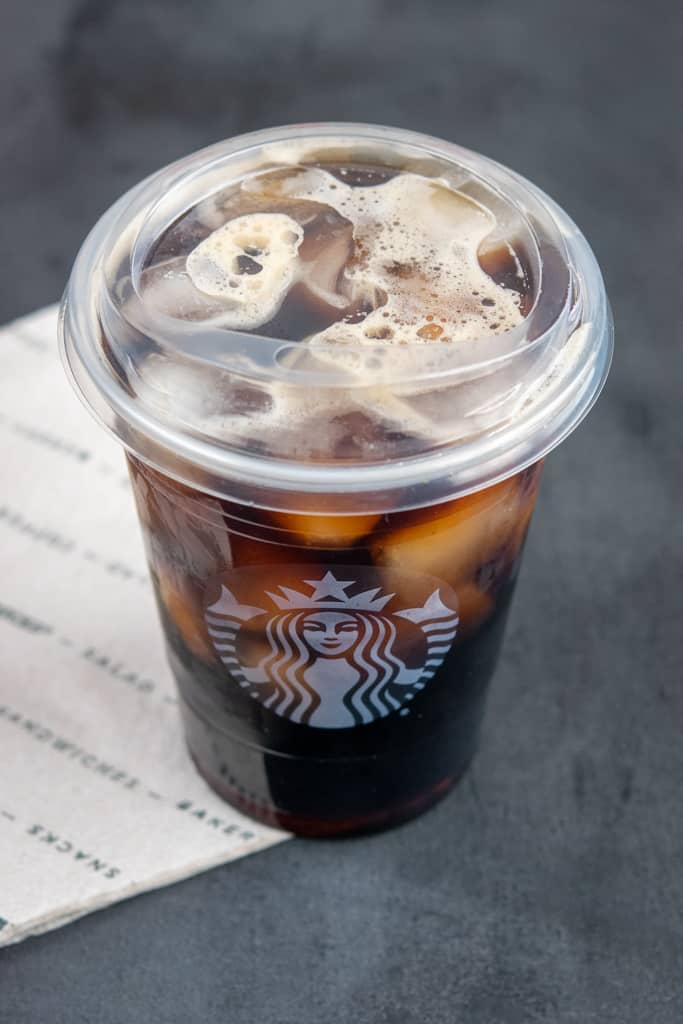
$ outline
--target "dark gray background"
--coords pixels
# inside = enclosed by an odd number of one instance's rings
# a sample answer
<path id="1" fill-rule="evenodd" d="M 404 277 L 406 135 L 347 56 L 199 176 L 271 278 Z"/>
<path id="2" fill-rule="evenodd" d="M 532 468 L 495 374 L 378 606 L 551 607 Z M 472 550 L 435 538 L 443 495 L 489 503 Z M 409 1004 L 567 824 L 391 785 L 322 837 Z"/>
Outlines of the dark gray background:
<path id="1" fill-rule="evenodd" d="M 297 841 L 92 916 L 52 934 L 0 952 L 0 1020 L 10 1022 L 146 1022 L 227 1021 L 231 1024 L 478 1022 L 573 1024 L 681 1021 L 683 918 L 681 786 L 683 775 L 681 667 L 681 310 L 683 18 L 680 2 L 612 0 L 422 0 L 421 4 L 393 0 L 204 0 L 5 0 L 0 65 L 2 196 L 1 320 L 58 298 L 78 244 L 97 215 L 131 183 L 174 157 L 236 132 L 303 119 L 360 119 L 425 130 L 487 153 L 526 174 L 557 198 L 584 228 L 604 269 L 617 320 L 617 357 L 606 392 L 588 421 L 549 461 L 502 661 L 495 683 L 481 753 L 468 779 L 451 798 L 420 820 L 384 836 L 338 843 Z"/>

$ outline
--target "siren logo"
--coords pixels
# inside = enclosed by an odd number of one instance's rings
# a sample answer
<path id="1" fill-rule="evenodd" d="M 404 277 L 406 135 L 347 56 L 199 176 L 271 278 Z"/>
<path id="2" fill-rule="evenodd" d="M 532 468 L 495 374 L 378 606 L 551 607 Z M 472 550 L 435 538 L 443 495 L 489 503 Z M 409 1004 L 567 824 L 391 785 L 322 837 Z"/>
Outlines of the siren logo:
<path id="1" fill-rule="evenodd" d="M 367 724 L 394 713 L 409 714 L 409 703 L 429 683 L 450 649 L 458 628 L 455 597 L 450 588 L 431 578 L 409 577 L 413 589 L 425 595 L 422 605 L 396 608 L 396 594 L 366 583 L 383 582 L 394 574 L 385 572 L 380 580 L 376 571 L 364 566 L 311 574 L 312 578 L 302 578 L 302 567 L 278 566 L 278 574 L 297 585 L 273 584 L 271 567 L 242 569 L 220 579 L 220 597 L 205 610 L 205 621 L 215 649 L 234 680 L 253 698 L 281 717 L 316 728 L 338 729 Z M 405 582 L 405 575 L 395 577 Z"/>

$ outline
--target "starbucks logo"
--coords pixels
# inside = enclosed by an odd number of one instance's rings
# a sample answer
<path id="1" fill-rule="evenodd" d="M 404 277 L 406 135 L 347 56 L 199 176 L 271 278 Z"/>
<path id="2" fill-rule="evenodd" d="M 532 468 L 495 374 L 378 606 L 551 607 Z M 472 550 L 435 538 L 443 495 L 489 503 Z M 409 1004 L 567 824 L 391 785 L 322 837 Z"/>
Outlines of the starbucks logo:
<path id="1" fill-rule="evenodd" d="M 300 578 L 301 567 L 277 567 L 289 581 L 273 588 L 272 569 L 257 568 L 236 571 L 219 581 L 220 596 L 205 609 L 205 621 L 215 649 L 230 675 L 250 696 L 281 717 L 316 728 L 339 729 L 368 724 L 393 713 L 408 714 L 410 701 L 429 683 L 450 649 L 458 628 L 455 596 L 447 586 L 432 579 L 418 581 L 417 590 L 426 591 L 423 603 L 412 607 L 396 607 L 396 593 L 383 592 L 387 574 L 383 574 L 381 586 L 366 587 L 375 571 L 364 567 L 326 572 L 318 578 Z"/>

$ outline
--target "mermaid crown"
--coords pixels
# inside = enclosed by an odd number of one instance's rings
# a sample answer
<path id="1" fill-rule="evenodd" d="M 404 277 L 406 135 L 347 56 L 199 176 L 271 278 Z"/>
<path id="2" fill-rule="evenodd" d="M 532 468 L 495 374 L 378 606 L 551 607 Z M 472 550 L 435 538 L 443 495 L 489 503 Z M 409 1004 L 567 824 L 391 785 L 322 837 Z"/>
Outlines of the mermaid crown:
<path id="1" fill-rule="evenodd" d="M 313 591 L 310 595 L 283 585 L 279 587 L 280 593 L 266 592 L 277 607 L 282 610 L 323 609 L 379 611 L 396 595 L 392 593 L 383 595 L 379 586 L 354 595 L 348 595 L 347 590 L 358 582 L 356 580 L 338 580 L 329 570 L 321 580 L 302 580 Z"/>
<path id="2" fill-rule="evenodd" d="M 301 581 L 311 590 L 309 594 L 283 585 L 278 586 L 279 592 L 264 591 L 276 607 L 282 611 L 323 609 L 332 610 L 381 611 L 396 594 L 381 594 L 381 586 L 350 595 L 347 591 L 359 581 L 339 579 L 329 570 L 321 579 Z M 411 621 L 422 628 L 429 623 L 439 623 L 440 628 L 449 628 L 457 626 L 459 619 L 457 611 L 444 603 L 437 586 L 421 606 L 394 611 L 396 616 Z M 220 598 L 206 609 L 208 614 L 242 623 L 266 613 L 266 609 L 241 603 L 226 585 L 222 584 Z"/>

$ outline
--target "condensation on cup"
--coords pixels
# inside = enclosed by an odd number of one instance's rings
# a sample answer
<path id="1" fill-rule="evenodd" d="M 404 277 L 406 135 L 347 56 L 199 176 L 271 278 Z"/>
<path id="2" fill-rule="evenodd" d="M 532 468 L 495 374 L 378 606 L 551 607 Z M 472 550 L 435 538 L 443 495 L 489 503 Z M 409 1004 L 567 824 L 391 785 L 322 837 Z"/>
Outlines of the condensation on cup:
<path id="1" fill-rule="evenodd" d="M 601 391 L 611 358 L 612 324 L 600 271 L 587 242 L 564 212 L 533 185 L 489 159 L 427 136 L 363 124 L 319 124 L 272 129 L 220 143 L 165 168 L 126 194 L 97 222 L 76 260 L 61 312 L 63 355 L 70 378 L 88 407 L 125 448 L 172 671 L 177 681 L 189 752 L 202 776 L 225 799 L 259 820 L 310 836 L 350 834 L 386 827 L 418 814 L 446 794 L 462 777 L 475 751 L 488 685 L 495 667 L 545 456 L 577 426 Z"/>

